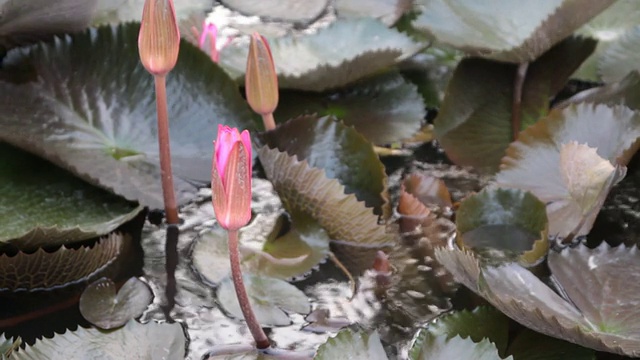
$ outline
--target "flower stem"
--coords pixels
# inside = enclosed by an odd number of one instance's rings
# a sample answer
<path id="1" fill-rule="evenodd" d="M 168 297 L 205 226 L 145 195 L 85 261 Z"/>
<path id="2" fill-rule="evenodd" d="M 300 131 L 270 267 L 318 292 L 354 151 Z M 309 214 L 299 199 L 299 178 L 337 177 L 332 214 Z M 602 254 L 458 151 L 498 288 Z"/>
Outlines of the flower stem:
<path id="1" fill-rule="evenodd" d="M 166 91 L 166 76 L 154 76 L 155 82 L 155 86 L 158 129 L 159 152 L 161 171 L 161 176 L 164 204 L 165 206 L 166 220 L 168 224 L 179 224 L 179 219 L 178 215 L 173 182 L 171 162 L 169 134 L 168 115 Z"/>
<path id="2" fill-rule="evenodd" d="M 275 121 L 273 115 L 273 113 L 268 113 L 270 114 L 262 115 L 263 121 L 265 128 L 266 131 L 269 131 L 275 129 L 276 125 L 275 126 Z"/>
<path id="3" fill-rule="evenodd" d="M 512 106 L 512 114 L 511 118 L 512 132 L 512 141 L 516 140 L 521 130 L 521 124 L 522 98 L 523 88 L 529 64 L 530 63 L 526 62 L 518 65 L 514 80 L 514 86 Z"/>
<path id="4" fill-rule="evenodd" d="M 247 293 L 244 284 L 240 267 L 238 231 L 236 230 L 228 230 L 230 259 L 232 278 L 239 304 L 248 327 L 256 343 L 257 349 L 265 349 L 270 347 L 270 343 L 266 335 L 262 329 L 251 307 Z"/>

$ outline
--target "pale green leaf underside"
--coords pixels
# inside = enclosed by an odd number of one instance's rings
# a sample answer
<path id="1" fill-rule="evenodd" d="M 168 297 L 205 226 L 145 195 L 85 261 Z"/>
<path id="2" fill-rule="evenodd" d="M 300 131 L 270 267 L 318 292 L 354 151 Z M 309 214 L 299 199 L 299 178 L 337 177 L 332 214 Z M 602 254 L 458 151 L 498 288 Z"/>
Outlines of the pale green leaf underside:
<path id="1" fill-rule="evenodd" d="M 360 331 L 354 331 L 350 329 L 344 329 L 335 336 L 328 339 L 326 343 L 322 344 L 318 349 L 316 354 L 313 360 L 387 360 L 388 358 L 381 343 L 379 335 L 376 331 L 370 334 Z"/>

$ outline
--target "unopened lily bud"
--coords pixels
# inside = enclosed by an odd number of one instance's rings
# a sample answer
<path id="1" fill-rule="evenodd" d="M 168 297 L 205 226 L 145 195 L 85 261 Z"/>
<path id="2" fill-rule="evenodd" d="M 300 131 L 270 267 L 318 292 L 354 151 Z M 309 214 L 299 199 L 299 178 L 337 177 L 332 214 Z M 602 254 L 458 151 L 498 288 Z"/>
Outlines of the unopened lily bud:
<path id="1" fill-rule="evenodd" d="M 251 38 L 245 77 L 245 88 L 247 100 L 253 111 L 262 115 L 270 114 L 274 112 L 278 104 L 279 95 L 278 92 L 278 81 L 274 63 L 269 45 L 266 39 L 258 33 L 254 33 Z"/>
<path id="2" fill-rule="evenodd" d="M 175 67 L 178 57 L 180 42 L 180 35 L 174 7 L 172 0 L 146 0 L 144 5 L 142 18 L 138 41 L 139 53 L 141 61 L 146 70 L 152 74 L 157 76 L 161 76 L 165 75 Z"/>

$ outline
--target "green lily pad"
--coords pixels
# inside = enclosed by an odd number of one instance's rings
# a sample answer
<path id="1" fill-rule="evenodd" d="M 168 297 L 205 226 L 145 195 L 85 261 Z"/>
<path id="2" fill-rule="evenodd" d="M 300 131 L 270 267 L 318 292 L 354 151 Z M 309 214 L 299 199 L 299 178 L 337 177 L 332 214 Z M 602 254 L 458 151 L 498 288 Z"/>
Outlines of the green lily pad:
<path id="1" fill-rule="evenodd" d="M 530 191 L 547 205 L 550 234 L 564 237 L 570 234 L 579 235 L 587 234 L 591 228 L 599 210 L 611 187 L 624 177 L 625 168 L 617 163 L 625 164 L 638 148 L 636 141 L 640 136 L 640 116 L 626 107 L 619 106 L 611 108 L 604 105 L 578 104 L 559 110 L 554 110 L 545 118 L 520 134 L 519 139 L 509 147 L 500 172 L 495 179 L 501 187 L 517 188 Z M 613 137 L 618 141 L 610 141 Z"/>
<path id="2" fill-rule="evenodd" d="M 640 61 L 640 56 L 636 50 L 640 47 L 640 24 L 624 34 L 619 40 L 609 46 L 604 52 L 600 58 L 598 65 L 599 72 L 605 82 L 611 82 L 620 81 L 632 71 L 640 71 L 640 67 L 638 64 Z"/>
<path id="3" fill-rule="evenodd" d="M 593 349 L 631 356 L 640 356 L 640 339 L 638 335 L 638 311 L 636 295 L 638 283 L 636 267 L 640 264 L 638 248 L 612 247 L 604 243 L 594 250 L 584 246 L 574 249 L 567 248 L 560 253 L 550 252 L 548 261 L 556 286 L 566 299 L 549 287 L 529 271 L 515 263 L 481 267 L 479 261 L 470 254 L 457 249 L 451 250 L 440 249 L 436 251 L 436 258 L 459 279 L 469 283 L 469 288 L 482 296 L 506 315 L 532 330 Z"/>
<path id="4" fill-rule="evenodd" d="M 121 252 L 123 241 L 131 241 L 123 238 L 120 234 L 113 233 L 103 238 L 91 247 L 81 247 L 77 249 L 70 249 L 63 246 L 53 252 L 48 252 L 40 248 L 33 253 L 18 252 L 15 256 L 9 256 L 5 254 L 0 255 L 0 291 L 8 290 L 8 291 L 53 289 L 86 280 L 96 274 L 100 273 L 114 262 Z"/>
<path id="5" fill-rule="evenodd" d="M 345 329 L 340 331 L 337 335 L 328 339 L 326 343 L 322 344 L 317 351 L 314 360 L 388 360 L 379 336 L 376 331 L 370 334 L 360 331 L 354 331 L 350 329 Z"/>
<path id="6" fill-rule="evenodd" d="M 289 36 L 269 40 L 278 78 L 278 83 L 281 88 L 315 91 L 322 91 L 343 86 L 389 67 L 421 50 L 424 45 L 415 43 L 408 36 L 387 27 L 375 19 L 365 18 L 363 19 L 341 19 L 311 35 L 301 36 Z M 225 47 L 221 52 L 221 64 L 235 77 L 240 77 L 245 72 L 248 49 L 246 45 Z"/>
<path id="7" fill-rule="evenodd" d="M 326 230 L 332 240 L 332 245 L 341 247 L 333 250 L 344 262 L 348 262 L 360 271 L 370 267 L 375 257 L 376 250 L 392 246 L 395 242 L 391 234 L 387 232 L 385 226 L 378 224 L 378 217 L 374 213 L 373 209 L 366 207 L 365 203 L 358 200 L 354 194 L 345 194 L 345 187 L 336 180 L 327 178 L 324 170 L 318 168 L 310 167 L 306 160 L 299 160 L 295 157 L 281 151 L 263 146 L 259 151 L 259 157 L 268 179 L 272 182 L 282 201 L 285 208 L 290 213 L 302 212 L 307 214 Z"/>
<path id="8" fill-rule="evenodd" d="M 125 326 L 115 330 L 105 331 L 94 328 L 85 329 L 80 327 L 75 331 L 68 331 L 62 334 L 57 334 L 52 338 L 46 338 L 39 340 L 33 345 L 12 354 L 12 359 L 23 360 L 49 359 L 52 354 L 61 359 L 103 359 L 107 360 L 126 359 L 183 359 L 185 355 L 185 346 L 186 340 L 181 325 L 177 323 L 166 323 L 162 324 L 154 323 L 141 324 L 134 320 L 130 320 Z"/>
<path id="9" fill-rule="evenodd" d="M 111 329 L 119 327 L 142 314 L 153 299 L 153 294 L 147 285 L 135 277 L 131 277 L 116 293 L 116 284 L 111 280 L 107 278 L 102 278 L 90 284 L 84 291 L 80 297 L 79 302 L 79 308 L 80 312 L 84 318 L 94 325 L 102 329 Z"/>
<path id="10" fill-rule="evenodd" d="M 461 2 L 453 0 L 420 0 L 419 3 L 422 14 L 411 24 L 416 28 L 425 32 L 440 42 L 444 43 L 462 50 L 472 55 L 503 61 L 515 63 L 531 62 L 572 33 L 581 26 L 615 2 L 614 0 L 594 2 L 587 0 L 570 1 L 566 0 L 554 0 L 541 3 L 518 0 L 506 2 L 499 0 L 476 2 Z"/>
<path id="11" fill-rule="evenodd" d="M 40 44 L 31 48 L 14 50 L 7 55 L 1 77 L 27 76 L 31 81 L 12 82 L 0 81 L 0 139 L 46 158 L 90 182 L 99 185 L 127 198 L 155 208 L 163 208 L 159 163 L 154 85 L 153 77 L 145 71 L 140 63 L 137 48 L 139 24 L 128 24 L 117 27 L 103 27 L 61 38 L 50 44 Z M 218 124 L 222 123 L 241 128 L 252 128 L 254 119 L 232 80 L 203 53 L 183 40 L 177 67 L 166 77 L 174 179 L 177 199 L 182 204 L 191 198 L 197 188 L 196 184 L 210 181 L 212 146 Z"/>
<path id="12" fill-rule="evenodd" d="M 295 313 L 306 314 L 311 311 L 311 306 L 307 297 L 304 293 L 294 286 L 282 280 L 259 275 L 245 274 L 243 277 L 246 290 L 252 307 L 256 317 L 262 326 L 284 326 L 292 323 L 287 313 Z M 234 317 L 242 319 L 243 315 L 236 294 L 234 284 L 230 277 L 226 277 L 220 284 L 217 290 L 217 295 L 218 301 L 223 309 Z"/>
<path id="13" fill-rule="evenodd" d="M 404 14 L 412 9 L 412 1 L 408 0 L 377 0 L 369 1 L 365 4 L 357 0 L 336 0 L 334 5 L 339 17 L 345 18 L 360 17 L 368 17 L 378 19 L 388 26 L 392 25 Z"/>
<path id="14" fill-rule="evenodd" d="M 96 25 L 125 23 L 135 21 L 140 21 L 142 17 L 142 11 L 144 6 L 145 0 L 92 0 L 92 2 L 97 3 L 96 8 L 93 14 L 92 24 Z M 193 14 L 202 14 L 203 16 L 212 9 L 212 2 L 208 0 L 182 0 L 178 1 L 173 1 L 178 21 L 184 20 Z"/>
<path id="15" fill-rule="evenodd" d="M 142 207 L 127 201 L 104 190 L 94 187 L 46 161 L 4 143 L 0 143 L 0 220 L 0 245 L 9 244 L 25 251 L 31 251 L 41 247 L 51 247 L 83 240 L 106 234 L 133 218 L 141 211 Z"/>
<path id="16" fill-rule="evenodd" d="M 563 360 L 567 359 L 578 360 L 596 360 L 595 351 L 569 342 L 543 335 L 527 329 L 525 329 L 515 337 L 509 346 L 508 353 L 513 355 L 517 360 Z"/>
<path id="17" fill-rule="evenodd" d="M 476 343 L 469 338 L 463 338 L 458 335 L 451 338 L 444 336 L 436 336 L 425 330 L 422 329 L 410 352 L 409 360 L 444 360 L 457 359 L 492 360 L 502 360 L 503 358 L 499 356 L 498 351 L 493 343 L 486 338 Z M 514 359 L 510 355 L 507 359 Z"/>
<path id="18" fill-rule="evenodd" d="M 0 3 L 0 49 L 7 49 L 19 45 L 35 42 L 55 35 L 83 30 L 89 23 L 95 7 L 95 1 L 73 0 L 64 0 L 53 2 L 46 0 L 32 0 L 28 1 L 16 0 L 5 0 Z"/>
<path id="19" fill-rule="evenodd" d="M 482 171 L 495 172 L 508 145 L 513 141 L 512 119 L 512 111 L 514 80 L 518 68 L 514 65 L 473 58 L 467 58 L 459 63 L 447 88 L 442 106 L 434 122 L 436 135 L 449 158 L 457 164 L 472 166 Z M 590 39 L 569 38 L 553 48 L 529 65 L 522 90 L 521 119 L 520 129 L 524 129 L 548 113 L 549 99 L 563 88 L 568 78 L 585 58 L 593 51 L 596 42 Z"/>
<path id="20" fill-rule="evenodd" d="M 349 194 L 353 193 L 359 201 L 363 201 L 368 206 L 376 209 L 377 213 L 382 213 L 388 199 L 386 187 L 387 177 L 383 166 L 373 149 L 372 144 L 355 130 L 330 117 L 318 118 L 314 116 L 305 116 L 288 121 L 273 130 L 262 135 L 266 144 L 270 146 L 307 162 L 309 166 L 324 170 L 326 177 L 338 180 L 345 188 L 345 193 Z"/>
<path id="21" fill-rule="evenodd" d="M 341 120 L 348 126 L 352 126 L 370 141 L 376 144 L 387 144 L 406 139 L 415 134 L 419 129 L 425 116 L 424 104 L 416 86 L 407 81 L 397 73 L 393 72 L 358 82 L 346 88 L 330 92 L 322 93 L 283 91 L 280 95 L 280 100 L 274 116 L 282 122 L 303 115 L 310 115 L 315 113 L 321 116 L 332 115 Z"/>
<path id="22" fill-rule="evenodd" d="M 275 20 L 307 23 L 312 21 L 322 15 L 328 4 L 328 0 L 315 0 L 302 2 L 294 0 L 266 0 L 258 2 L 250 0 L 222 0 L 221 3 L 231 9 L 249 16 L 257 16 L 264 17 Z"/>
<path id="23" fill-rule="evenodd" d="M 521 260 L 527 264 L 535 264 L 544 258 L 548 249 L 547 222 L 547 214 L 545 210 L 545 204 L 530 193 L 518 190 L 496 189 L 486 189 L 467 198 L 460 204 L 456 216 L 456 223 L 459 236 L 456 241 L 460 247 L 469 247 L 473 249 L 497 249 L 520 255 Z"/>

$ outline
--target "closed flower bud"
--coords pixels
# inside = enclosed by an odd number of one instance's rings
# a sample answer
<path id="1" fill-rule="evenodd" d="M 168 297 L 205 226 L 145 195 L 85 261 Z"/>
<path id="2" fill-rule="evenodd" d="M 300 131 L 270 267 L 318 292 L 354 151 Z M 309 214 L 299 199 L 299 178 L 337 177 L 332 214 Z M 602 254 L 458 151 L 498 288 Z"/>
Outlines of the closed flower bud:
<path id="1" fill-rule="evenodd" d="M 278 104 L 279 97 L 277 76 L 270 48 L 266 39 L 258 33 L 254 33 L 251 38 L 245 77 L 245 88 L 247 100 L 253 111 L 262 115 L 270 114 L 274 112 Z"/>
<path id="2" fill-rule="evenodd" d="M 165 75 L 174 68 L 178 57 L 180 41 L 180 36 L 174 8 L 172 0 L 146 0 L 144 5 L 142 18 L 138 41 L 139 53 L 141 61 L 146 70 L 152 74 L 157 76 L 161 76 Z"/>
<path id="3" fill-rule="evenodd" d="M 212 168 L 212 199 L 215 215 L 222 228 L 229 230 L 238 230 L 249 222 L 251 215 L 251 176 L 252 172 L 251 163 L 251 143 L 249 133 L 246 129 L 240 134 L 236 128 L 231 128 L 227 126 L 219 125 L 217 139 L 215 143 Z"/>

